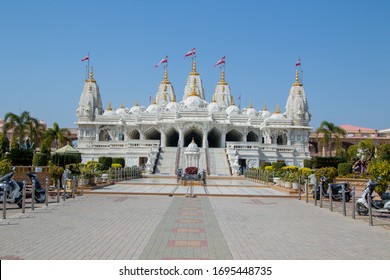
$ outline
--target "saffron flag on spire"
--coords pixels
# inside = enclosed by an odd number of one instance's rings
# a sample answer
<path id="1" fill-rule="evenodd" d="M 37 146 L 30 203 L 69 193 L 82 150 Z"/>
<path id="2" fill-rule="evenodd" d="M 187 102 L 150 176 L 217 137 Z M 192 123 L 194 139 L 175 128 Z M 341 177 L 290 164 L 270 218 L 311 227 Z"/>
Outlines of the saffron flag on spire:
<path id="1" fill-rule="evenodd" d="M 153 67 L 157 68 L 160 64 L 164 63 L 167 63 L 168 61 L 168 56 L 167 56 L 161 60 L 158 64 Z"/>
<path id="2" fill-rule="evenodd" d="M 212 67 L 214 68 L 219 65 L 221 64 L 225 64 L 225 56 L 224 56 Z"/>
<path id="3" fill-rule="evenodd" d="M 299 58 L 296 63 L 296 67 L 301 66 L 301 59 Z"/>
<path id="4" fill-rule="evenodd" d="M 89 55 L 88 55 L 84 57 L 81 61 L 84 61 L 89 60 Z"/>
<path id="5" fill-rule="evenodd" d="M 184 58 L 188 57 L 189 56 L 197 54 L 196 53 L 196 49 L 194 48 L 192 49 L 185 54 Z"/>

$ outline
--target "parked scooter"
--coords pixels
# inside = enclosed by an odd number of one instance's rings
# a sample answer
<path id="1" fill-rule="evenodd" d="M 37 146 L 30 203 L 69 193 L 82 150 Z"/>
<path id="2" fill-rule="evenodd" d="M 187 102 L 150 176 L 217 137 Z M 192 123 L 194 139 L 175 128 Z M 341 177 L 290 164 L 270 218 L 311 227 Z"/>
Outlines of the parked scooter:
<path id="1" fill-rule="evenodd" d="M 343 199 L 343 188 L 344 186 L 345 202 L 349 202 L 352 196 L 351 191 L 351 189 L 348 183 L 334 184 L 329 184 L 329 188 L 326 188 L 326 184 L 327 178 L 323 176 L 320 179 L 320 186 L 316 189 L 314 195 L 313 193 L 313 198 L 314 198 L 319 201 L 320 197 L 320 192 L 322 189 L 322 196 L 328 198 L 329 198 L 329 189 L 330 187 L 332 198 L 333 200 L 337 200 L 342 201 Z"/>
<path id="2" fill-rule="evenodd" d="M 35 172 L 32 172 L 30 169 L 30 171 L 27 175 L 30 179 L 35 188 L 34 194 L 31 194 L 31 196 L 34 196 L 35 201 L 38 203 L 44 203 L 46 199 L 46 196 L 45 191 L 42 187 L 40 182 Z"/>
<path id="3" fill-rule="evenodd" d="M 17 182 L 13 179 L 15 167 L 14 167 L 11 172 L 7 174 L 0 178 L 0 201 L 2 201 L 3 202 L 5 198 L 4 193 L 6 191 L 7 195 L 8 202 L 17 204 L 20 208 L 22 208 L 23 198 L 22 194 L 23 188 L 23 183 L 19 182 Z"/>
<path id="4" fill-rule="evenodd" d="M 372 207 L 379 210 L 386 210 L 390 212 L 390 193 L 388 192 L 382 194 L 381 196 L 381 200 L 377 200 L 375 201 L 373 200 L 374 196 L 372 195 L 376 187 L 377 185 L 378 187 L 378 182 L 371 180 L 370 179 L 367 183 L 367 187 L 366 188 L 362 193 L 362 197 L 357 200 L 356 203 L 356 210 L 359 215 L 367 215 L 368 213 L 369 199 L 371 202 L 371 207 Z"/>

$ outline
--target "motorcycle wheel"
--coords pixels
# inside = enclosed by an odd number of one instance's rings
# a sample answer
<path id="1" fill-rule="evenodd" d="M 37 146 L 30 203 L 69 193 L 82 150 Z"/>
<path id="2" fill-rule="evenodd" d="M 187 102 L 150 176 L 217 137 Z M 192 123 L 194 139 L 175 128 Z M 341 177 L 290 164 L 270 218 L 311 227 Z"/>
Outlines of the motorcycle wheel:
<path id="1" fill-rule="evenodd" d="M 352 197 L 348 194 L 346 194 L 345 197 L 345 202 L 349 202 L 351 198 Z"/>
<path id="2" fill-rule="evenodd" d="M 35 195 L 35 201 L 38 203 L 44 203 L 46 198 L 46 197 L 45 193 L 37 193 L 39 194 Z"/>
<path id="3" fill-rule="evenodd" d="M 359 203 L 357 203 L 356 208 L 356 210 L 359 215 L 364 215 L 365 217 L 368 213 L 368 208 L 366 208 L 363 204 Z"/>

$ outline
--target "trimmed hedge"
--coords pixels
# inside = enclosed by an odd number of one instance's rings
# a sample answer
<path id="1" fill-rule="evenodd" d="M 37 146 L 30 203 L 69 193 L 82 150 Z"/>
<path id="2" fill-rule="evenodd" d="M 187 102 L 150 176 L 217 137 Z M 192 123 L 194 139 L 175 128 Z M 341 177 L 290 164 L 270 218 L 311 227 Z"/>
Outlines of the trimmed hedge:
<path id="1" fill-rule="evenodd" d="M 104 171 L 108 170 L 111 166 L 113 162 L 113 159 L 110 157 L 99 157 L 98 162 L 99 162 L 101 166 L 101 170 Z"/>
<path id="2" fill-rule="evenodd" d="M 284 162 L 274 162 L 272 163 L 273 171 L 277 171 L 286 166 L 286 163 Z"/>
<path id="3" fill-rule="evenodd" d="M 352 173 L 352 164 L 348 163 L 340 163 L 339 162 L 337 170 L 338 169 L 339 176 L 345 176 Z"/>
<path id="4" fill-rule="evenodd" d="M 33 154 L 33 150 L 29 149 L 25 150 L 16 148 L 11 150 L 9 156 L 8 154 L 8 158 L 11 162 L 13 166 L 31 166 L 32 164 Z"/>
<path id="5" fill-rule="evenodd" d="M 52 158 L 52 162 L 55 164 L 59 166 L 64 167 L 69 164 L 80 163 L 81 163 L 82 159 L 81 158 L 81 154 L 65 154 L 67 155 L 61 154 L 54 154 Z"/>
<path id="6" fill-rule="evenodd" d="M 339 163 L 345 162 L 344 160 L 338 157 L 313 157 L 312 160 L 313 164 L 312 169 L 316 169 L 326 167 L 332 167 L 337 168 Z"/>

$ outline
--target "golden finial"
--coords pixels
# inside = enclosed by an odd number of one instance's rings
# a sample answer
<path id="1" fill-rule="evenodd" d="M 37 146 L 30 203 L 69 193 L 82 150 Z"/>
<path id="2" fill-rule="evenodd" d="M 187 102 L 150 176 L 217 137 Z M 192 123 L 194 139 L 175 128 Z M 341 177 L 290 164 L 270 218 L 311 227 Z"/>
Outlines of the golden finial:
<path id="1" fill-rule="evenodd" d="M 264 106 L 263 111 L 267 111 L 267 108 L 265 103 Z"/>
<path id="2" fill-rule="evenodd" d="M 216 103 L 216 100 L 215 93 L 212 97 L 212 103 Z"/>
<path id="3" fill-rule="evenodd" d="M 221 72 L 221 77 L 219 83 L 218 81 L 218 85 L 227 85 L 227 82 L 225 80 L 225 74 L 223 69 Z"/>
<path id="4" fill-rule="evenodd" d="M 192 72 L 191 70 L 190 75 L 199 75 L 198 71 L 197 73 L 196 64 L 196 60 L 197 59 L 193 58 L 192 67 Z"/>
<path id="5" fill-rule="evenodd" d="M 156 104 L 156 100 L 157 96 L 155 96 L 153 103 L 154 104 Z"/>
<path id="6" fill-rule="evenodd" d="M 231 105 L 234 105 L 235 106 L 234 96 L 232 96 L 232 101 Z"/>
<path id="7" fill-rule="evenodd" d="M 293 86 L 302 86 L 302 85 L 299 81 L 299 77 L 298 70 L 296 70 L 295 84 L 294 82 Z"/>
<path id="8" fill-rule="evenodd" d="M 253 108 L 252 99 L 250 102 L 249 108 Z"/>
<path id="9" fill-rule="evenodd" d="M 123 101 L 120 106 L 120 108 L 124 108 L 124 106 Z"/>
<path id="10" fill-rule="evenodd" d="M 281 113 L 280 108 L 280 107 L 281 106 L 277 105 L 275 114 L 280 114 Z"/>
<path id="11" fill-rule="evenodd" d="M 167 67 L 165 67 L 164 72 L 164 80 L 161 82 L 164 84 L 170 84 L 170 81 L 168 79 L 168 74 Z"/>
<path id="12" fill-rule="evenodd" d="M 96 82 L 96 80 L 94 78 L 94 74 L 93 67 L 91 67 L 89 77 L 90 78 L 86 81 L 91 82 Z"/>
<path id="13" fill-rule="evenodd" d="M 135 106 L 139 106 L 138 98 L 136 98 L 136 101 Z"/>
<path id="14" fill-rule="evenodd" d="M 108 111 L 112 111 L 111 103 L 109 100 L 108 105 L 106 110 Z"/>
<path id="15" fill-rule="evenodd" d="M 192 92 L 188 95 L 191 96 L 197 96 L 198 94 L 196 91 L 196 80 L 195 78 L 193 79 Z"/>

